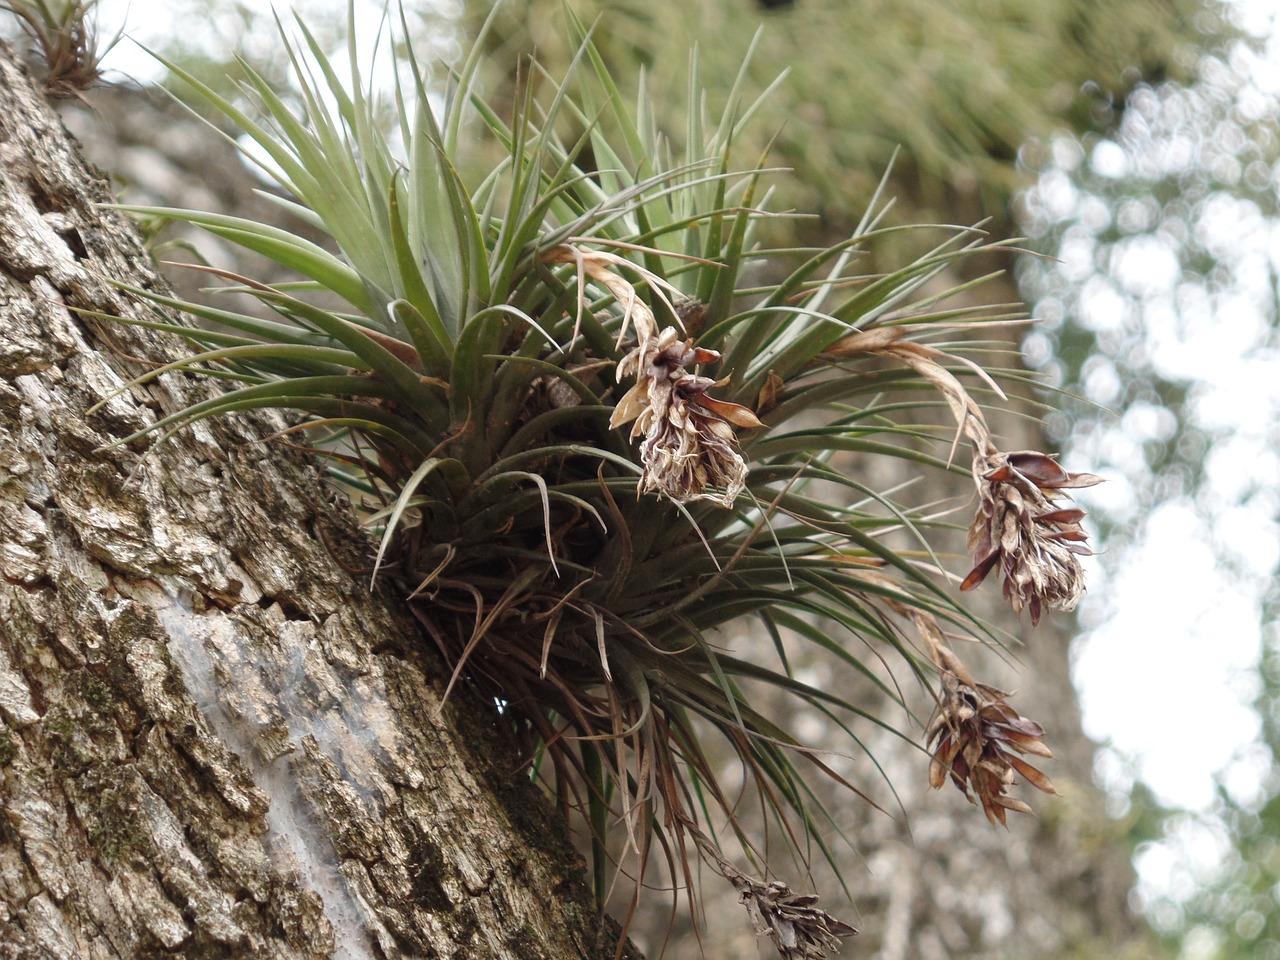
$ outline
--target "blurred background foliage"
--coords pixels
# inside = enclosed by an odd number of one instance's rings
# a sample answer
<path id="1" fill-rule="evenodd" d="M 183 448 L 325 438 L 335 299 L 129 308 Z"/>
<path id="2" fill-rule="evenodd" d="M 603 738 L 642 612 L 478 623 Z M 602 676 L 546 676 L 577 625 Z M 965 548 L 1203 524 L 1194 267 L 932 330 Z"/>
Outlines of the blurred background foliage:
<path id="1" fill-rule="evenodd" d="M 895 156 L 894 194 L 910 205 L 914 222 L 946 222 L 993 217 L 1008 225 L 1011 198 L 1028 182 L 1019 155 L 1028 143 L 1064 130 L 1106 130 L 1116 122 L 1131 91 L 1141 83 L 1189 80 L 1203 48 L 1234 31 L 1217 6 L 1194 0 L 1051 0 L 1030 4 L 1015 0 L 790 0 L 722 0 L 694 5 L 674 0 L 575 0 L 571 8 L 586 23 L 596 23 L 596 40 L 623 90 L 633 89 L 640 73 L 668 112 L 658 122 L 680 149 L 690 52 L 696 48 L 712 114 L 724 103 L 757 29 L 761 31 L 747 77 L 757 90 L 766 88 L 785 70 L 789 78 L 767 102 L 753 141 L 739 145 L 745 162 L 767 152 L 771 162 L 793 168 L 791 207 L 819 214 L 822 230 L 845 233 Z M 456 59 L 489 20 L 486 96 L 496 100 L 519 89 L 527 56 L 534 51 L 550 76 L 563 76 L 574 54 L 561 0 L 439 0 L 405 5 L 417 46 L 446 60 Z M 253 0 L 175 0 L 165 15 L 177 28 L 164 42 L 165 53 L 215 89 L 232 90 L 236 54 L 287 83 L 285 65 L 273 62 L 270 6 Z M 308 4 L 308 25 L 335 50 L 345 42 L 345 4 Z M 361 1 L 365 22 L 378 18 L 380 5 Z"/>
<path id="2" fill-rule="evenodd" d="M 1241 33 L 1201 58 L 1192 83 L 1145 84 L 1135 90 L 1112 132 L 1053 139 L 1040 153 L 1037 183 L 1022 197 L 1020 220 L 1036 247 L 1060 259 L 1025 263 L 1020 286 L 1044 323 L 1028 338 L 1026 356 L 1056 383 L 1081 399 L 1052 424 L 1067 450 L 1089 450 L 1098 470 L 1115 479 L 1093 503 L 1108 549 L 1094 601 L 1085 611 L 1076 668 L 1093 734 L 1112 738 L 1098 769 L 1121 814 L 1133 819 L 1143 912 L 1179 956 L 1190 958 L 1273 960 L 1280 956 L 1280 652 L 1277 623 L 1280 546 L 1280 412 L 1277 277 L 1280 270 L 1280 99 L 1280 46 L 1274 5 L 1238 3 L 1226 8 Z M 1138 657 L 1147 670 L 1143 680 L 1172 704 L 1158 719 L 1105 676 L 1109 660 Z M 1163 734 L 1144 747 L 1141 730 L 1159 725 Z"/>
<path id="3" fill-rule="evenodd" d="M 629 71 L 645 70 L 648 82 L 675 111 L 683 108 L 685 62 L 694 45 L 706 78 L 733 78 L 754 31 L 763 24 L 750 74 L 762 89 L 785 67 L 790 76 L 768 103 L 757 131 L 778 132 L 774 142 L 743 143 L 740 148 L 753 156 L 768 148 L 771 161 L 796 169 L 794 207 L 819 212 L 823 229 L 843 232 L 897 153 L 894 194 L 910 204 L 915 221 L 950 221 L 969 212 L 1003 219 L 1010 198 L 1025 180 L 1017 159 L 1027 141 L 1063 128 L 1087 130 L 1112 120 L 1113 109 L 1141 79 L 1186 78 L 1194 64 L 1197 44 L 1223 26 L 1196 0 L 1116 2 L 1077 0 L 1028 4 L 1017 0 L 862 0 L 802 0 L 770 7 L 745 0 L 690 4 L 674 0 L 584 0 L 573 7 L 587 23 L 599 16 L 599 40 L 626 89 Z M 561 25 L 561 0 L 515 0 L 498 6 L 489 40 L 495 65 L 513 65 L 533 49 L 553 71 L 573 56 Z M 493 5 L 468 0 L 460 20 L 467 35 L 474 35 Z M 676 113 L 663 125 L 677 137 L 682 126 Z"/>
<path id="4" fill-rule="evenodd" d="M 1173 955 L 1191 960 L 1279 960 L 1280 949 L 1280 632 L 1276 627 L 1280 492 L 1277 290 L 1280 256 L 1277 15 L 1268 1 L 1130 0 L 794 0 L 788 3 L 578 0 L 573 7 L 585 19 L 605 13 L 597 38 L 626 89 L 641 70 L 674 112 L 664 124 L 678 143 L 689 49 L 697 42 L 704 82 L 734 75 L 758 27 L 765 24 L 752 70 L 759 89 L 790 69 L 757 130 L 780 130 L 774 143 L 742 143 L 741 150 L 796 168 L 795 193 L 781 205 L 819 211 L 814 236 L 845 231 L 895 154 L 892 191 L 903 203 L 896 220 L 991 221 L 995 235 L 1022 234 L 1053 260 L 1026 259 L 1018 273 L 1019 290 L 1042 321 L 1023 344 L 1028 362 L 1076 402 L 1048 422 L 1057 446 L 1113 480 L 1089 500 L 1106 546 L 1075 647 L 1088 731 L 1109 742 L 1096 768 L 1140 872 L 1136 901 Z M 273 34 L 264 5 L 186 0 L 167 8 L 174 23 L 165 51 L 208 82 L 223 84 L 234 49 L 268 72 Z M 567 65 L 560 0 L 508 0 L 496 14 L 489 96 L 518 88 L 522 53 Z M 465 47 L 492 7 L 481 0 L 454 0 L 414 8 L 425 42 L 447 60 Z M 319 36 L 341 41 L 343 12 L 337 3 L 328 22 L 320 11 L 307 13 Z"/>

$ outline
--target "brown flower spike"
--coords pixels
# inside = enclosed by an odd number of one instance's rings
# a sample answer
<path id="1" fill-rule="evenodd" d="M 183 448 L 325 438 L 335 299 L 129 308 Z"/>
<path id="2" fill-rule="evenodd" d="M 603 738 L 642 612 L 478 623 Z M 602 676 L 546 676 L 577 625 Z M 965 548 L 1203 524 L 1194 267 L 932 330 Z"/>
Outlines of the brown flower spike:
<path id="1" fill-rule="evenodd" d="M 690 341 L 680 339 L 674 327 L 666 327 L 655 337 L 647 337 L 619 363 L 618 376 L 636 375 L 636 384 L 620 399 L 609 423 L 613 428 L 634 420 L 631 437 L 645 436 L 639 451 L 644 468 L 639 487 L 640 492 L 657 491 L 678 502 L 708 498 L 730 507 L 745 486 L 747 467 L 737 448 L 734 426 L 751 428 L 763 425 L 747 407 L 709 397 L 706 390 L 718 384 L 714 380 L 688 372 L 687 367 L 720 359 L 717 352 L 693 346 Z M 719 487 L 723 492 L 708 492 L 708 487 Z"/>
<path id="2" fill-rule="evenodd" d="M 838 951 L 840 939 L 855 935 L 857 930 L 817 907 L 818 896 L 794 893 L 787 884 L 777 881 L 764 884 L 741 875 L 730 879 L 739 891 L 739 900 L 746 907 L 756 936 L 768 936 L 783 960 L 824 960 L 829 950 Z"/>
<path id="3" fill-rule="evenodd" d="M 963 661 L 953 651 L 933 614 L 900 602 L 887 595 L 880 599 L 892 610 L 912 622 L 942 680 L 934 711 L 926 725 L 925 741 L 932 754 L 929 771 L 930 785 L 939 790 L 949 776 L 970 802 L 979 803 L 990 821 L 1006 824 L 1006 810 L 1032 813 L 1030 805 L 1004 794 L 1018 773 L 1043 792 L 1056 793 L 1049 778 L 1021 758 L 1025 753 L 1052 759 L 1052 753 L 1043 741 L 1044 731 L 1040 724 L 1020 716 L 1007 701 L 1007 694 L 975 681 Z M 892 588 L 893 580 L 877 571 L 862 571 L 858 576 L 874 584 Z"/>
<path id="4" fill-rule="evenodd" d="M 695 346 L 672 326 L 659 330 L 653 312 L 637 294 L 634 285 L 609 267 L 625 264 L 643 275 L 655 295 L 661 297 L 664 286 L 674 293 L 666 282 L 613 254 L 560 245 L 543 254 L 545 263 L 572 263 L 579 269 L 580 309 L 585 301 L 583 280 L 588 277 L 608 289 L 625 313 L 618 341 L 633 327 L 639 344 L 618 362 L 617 380 L 634 375 L 637 382 L 619 399 L 609 422 L 613 429 L 634 421 L 630 438 L 645 437 L 639 449 L 643 470 L 637 493 L 656 491 L 679 503 L 706 498 L 730 508 L 746 485 L 747 467 L 739 451 L 734 427 L 757 428 L 764 424 L 745 406 L 707 396 L 708 389 L 720 385 L 717 381 L 690 372 L 688 367 L 718 361 L 719 352 Z M 695 328 L 705 320 L 699 304 L 687 300 L 672 308 L 683 323 Z"/>
<path id="5" fill-rule="evenodd" d="M 1084 592 L 1084 578 L 1078 557 L 1091 554 L 1081 522 L 1086 512 L 1073 505 L 1062 507 L 1056 500 L 1064 489 L 1087 487 L 1103 481 L 1093 474 L 1069 473 L 1050 457 L 1038 452 L 999 453 L 994 451 L 975 457 L 974 473 L 980 503 L 969 532 L 969 547 L 973 554 L 974 567 L 961 584 L 961 590 L 975 589 L 998 564 L 1004 575 L 1003 591 L 1016 613 L 1029 607 L 1033 626 L 1039 623 L 1044 606 L 1069 611 L 1075 608 Z"/>
<path id="6" fill-rule="evenodd" d="M 717 847 L 691 823 L 687 823 L 687 828 L 710 865 L 737 889 L 740 903 L 745 907 L 757 937 L 768 937 L 783 960 L 826 960 L 829 951 L 839 952 L 840 940 L 858 934 L 857 929 L 829 914 L 818 906 L 819 896 L 795 893 L 785 882 L 777 880 L 765 882 L 749 877 L 724 858 Z"/>
<path id="7" fill-rule="evenodd" d="M 1020 757 L 1027 754 L 1051 759 L 1052 753 L 1042 740 L 1044 731 L 1040 724 L 1022 717 L 1006 701 L 1005 693 L 944 668 L 938 704 L 926 728 L 926 741 L 933 753 L 929 774 L 931 787 L 938 790 L 949 777 L 972 803 L 980 803 L 988 819 L 1006 825 L 1006 810 L 1031 813 L 1031 807 L 1023 801 L 1005 795 L 1005 790 L 1014 783 L 1016 773 L 1045 793 L 1057 793 L 1049 778 Z"/>
<path id="8" fill-rule="evenodd" d="M 943 361 L 969 365 L 1001 397 L 1004 392 L 974 364 L 921 343 L 905 340 L 909 326 L 866 329 L 841 339 L 823 354 L 827 359 L 838 360 L 861 353 L 894 359 L 912 368 L 942 392 L 958 423 L 957 443 L 962 435 L 968 437 L 975 449 L 973 470 L 980 503 L 969 533 L 969 548 L 974 554 L 974 567 L 961 584 L 962 591 L 976 588 L 999 562 L 1005 575 L 1004 594 L 1017 613 L 1029 606 L 1033 626 L 1039 623 L 1045 605 L 1067 611 L 1074 609 L 1085 589 L 1078 556 L 1091 554 L 1081 524 L 1085 511 L 1073 506 L 1061 507 L 1054 501 L 1064 489 L 1091 486 L 1103 480 L 1095 475 L 1067 473 L 1052 457 L 1036 452 L 1001 453 L 996 447 L 981 409 L 953 374 L 942 365 Z"/>

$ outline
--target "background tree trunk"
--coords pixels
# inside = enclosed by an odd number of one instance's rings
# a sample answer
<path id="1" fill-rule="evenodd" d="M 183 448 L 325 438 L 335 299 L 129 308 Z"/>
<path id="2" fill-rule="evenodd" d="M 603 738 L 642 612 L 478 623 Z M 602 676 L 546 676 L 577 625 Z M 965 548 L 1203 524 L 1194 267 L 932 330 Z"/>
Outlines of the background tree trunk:
<path id="1" fill-rule="evenodd" d="M 107 199 L 105 186 L 75 155 L 58 120 L 0 44 L 0 958 L 275 957 L 459 957 L 552 958 L 613 957 L 617 935 L 598 919 L 582 884 L 579 864 L 538 794 L 498 740 L 484 710 L 457 694 L 442 708 L 438 669 L 408 615 L 347 574 L 330 546 L 362 542 L 348 520 L 314 501 L 319 488 L 302 460 L 259 438 L 283 425 L 267 418 L 221 420 L 184 431 L 161 445 L 103 446 L 190 402 L 189 384 L 174 376 L 113 395 L 132 377 L 179 354 L 164 337 L 73 311 L 144 316 L 109 280 L 148 286 L 159 283 L 131 223 L 91 204 Z"/>

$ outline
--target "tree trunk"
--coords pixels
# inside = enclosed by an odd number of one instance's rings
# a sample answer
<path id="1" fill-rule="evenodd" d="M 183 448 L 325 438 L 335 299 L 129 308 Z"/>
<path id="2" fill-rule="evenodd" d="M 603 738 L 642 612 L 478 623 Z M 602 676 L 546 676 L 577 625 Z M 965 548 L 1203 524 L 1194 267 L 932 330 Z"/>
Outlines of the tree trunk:
<path id="1" fill-rule="evenodd" d="M 182 349 L 151 332 L 75 311 L 155 318 L 109 284 L 113 280 L 146 286 L 159 282 L 131 224 L 92 203 L 107 199 L 104 184 L 76 157 L 58 120 L 0 45 L 0 764 L 0 957 L 444 957 L 573 958 L 614 956 L 617 935 L 592 907 L 575 860 L 539 794 L 499 740 L 485 711 L 458 694 L 442 706 L 439 670 L 406 612 L 345 572 L 335 552 L 362 536 L 344 517 L 315 502 L 318 486 L 303 460 L 260 438 L 282 426 L 268 417 L 228 419 L 186 430 L 163 443 L 110 447 L 111 442 L 188 403 L 200 385 L 169 377 L 114 395 L 124 383 Z"/>

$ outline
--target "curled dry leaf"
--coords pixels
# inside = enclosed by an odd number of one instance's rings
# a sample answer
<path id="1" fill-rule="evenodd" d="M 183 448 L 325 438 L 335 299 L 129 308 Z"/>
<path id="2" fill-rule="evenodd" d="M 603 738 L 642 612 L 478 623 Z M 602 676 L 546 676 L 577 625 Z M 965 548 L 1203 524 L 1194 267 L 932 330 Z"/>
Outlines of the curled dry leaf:
<path id="1" fill-rule="evenodd" d="M 1033 625 L 1038 624 L 1045 606 L 1068 611 L 1074 609 L 1084 592 L 1084 577 L 1078 557 L 1091 554 L 1082 525 L 1084 510 L 1057 502 L 1064 489 L 1087 487 L 1103 481 L 1092 474 L 1066 472 L 1054 459 L 1042 453 L 1025 451 L 1005 454 L 996 452 L 977 455 L 973 467 L 979 495 L 979 506 L 969 532 L 969 547 L 973 554 L 974 567 L 961 583 L 961 590 L 973 590 L 999 565 L 1004 575 L 1003 591 L 1016 613 L 1029 607 Z"/>
<path id="2" fill-rule="evenodd" d="M 756 403 L 756 414 L 761 415 L 766 414 L 777 407 L 782 392 L 785 387 L 785 383 L 777 373 L 770 369 L 765 382 L 760 391 Z"/>
<path id="3" fill-rule="evenodd" d="M 933 753 L 929 775 L 931 787 L 938 790 L 949 777 L 971 802 L 980 803 L 989 820 L 1006 824 L 1006 810 L 1032 813 L 1029 804 L 1004 794 L 1018 774 L 1042 792 L 1057 793 L 1049 778 L 1023 759 L 1026 754 L 1050 759 L 1053 755 L 1043 741 L 1044 731 L 1040 724 L 1020 716 L 1007 701 L 1005 693 L 944 668 L 938 702 L 926 729 L 926 741 Z"/>

